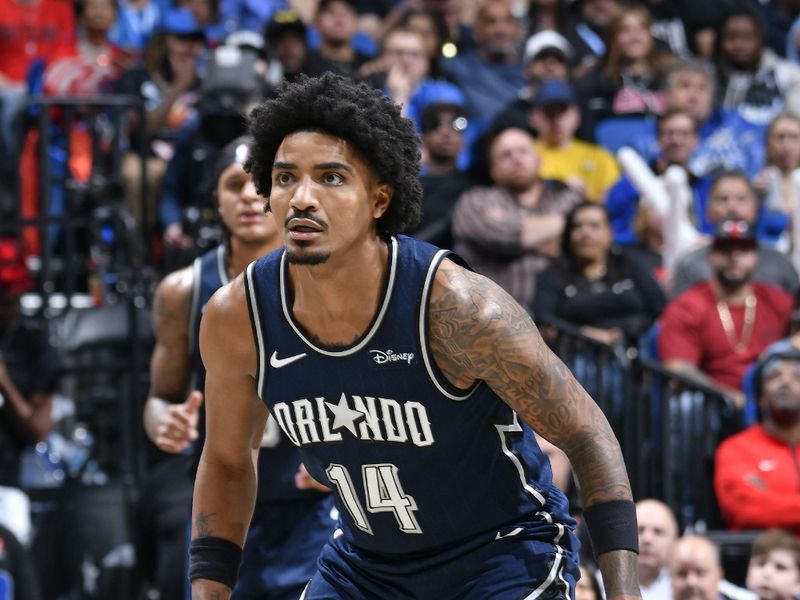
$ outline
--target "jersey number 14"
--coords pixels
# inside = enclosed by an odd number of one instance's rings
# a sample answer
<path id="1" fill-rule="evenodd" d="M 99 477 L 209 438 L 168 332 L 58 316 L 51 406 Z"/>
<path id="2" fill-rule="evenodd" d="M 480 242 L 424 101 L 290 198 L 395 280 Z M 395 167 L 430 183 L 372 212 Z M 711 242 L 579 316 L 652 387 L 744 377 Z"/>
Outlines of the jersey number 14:
<path id="1" fill-rule="evenodd" d="M 368 534 L 374 534 L 363 506 L 371 513 L 393 512 L 401 531 L 414 534 L 421 534 L 422 530 L 414 514 L 417 508 L 414 498 L 404 492 L 398 477 L 398 468 L 392 464 L 366 464 L 361 466 L 366 504 L 362 503 L 357 494 L 350 473 L 343 465 L 332 463 L 325 469 L 329 480 L 335 484 L 342 502 L 347 509 L 357 527 Z"/>

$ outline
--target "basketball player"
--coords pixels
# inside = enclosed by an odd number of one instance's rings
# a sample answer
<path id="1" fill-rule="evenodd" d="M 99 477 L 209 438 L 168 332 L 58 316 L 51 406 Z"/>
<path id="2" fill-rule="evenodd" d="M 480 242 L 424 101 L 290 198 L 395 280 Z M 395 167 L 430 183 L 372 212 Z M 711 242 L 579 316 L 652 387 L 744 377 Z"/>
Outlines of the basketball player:
<path id="1" fill-rule="evenodd" d="M 418 144 L 411 122 L 401 117 L 400 109 L 379 92 L 328 73 L 283 86 L 278 96 L 250 113 L 254 145 L 246 166 L 281 228 L 285 248 L 256 261 L 209 301 L 201 328 L 201 349 L 206 368 L 207 440 L 201 458 L 194 495 L 190 574 L 195 599 L 227 598 L 234 584 L 257 483 L 248 452 L 269 413 L 297 446 L 312 477 L 333 487 L 343 524 L 321 553 L 317 571 L 302 599 L 503 599 L 572 597 L 578 570 L 578 545 L 563 494 L 552 484 L 550 467 L 535 441 L 533 430 L 563 449 L 574 467 L 609 600 L 639 597 L 636 573 L 637 529 L 630 488 L 618 443 L 601 411 L 544 343 L 527 313 L 495 284 L 460 265 L 458 257 L 398 234 L 419 217 Z"/>
<path id="2" fill-rule="evenodd" d="M 205 304 L 216 290 L 241 272 L 252 261 L 279 246 L 281 241 L 273 216 L 263 212 L 263 198 L 258 196 L 250 176 L 242 167 L 249 153 L 250 139 L 239 137 L 222 150 L 215 166 L 215 197 L 227 237 L 226 242 L 196 259 L 192 265 L 169 274 L 157 288 L 154 305 L 154 324 L 157 341 L 151 361 L 151 392 L 145 406 L 145 427 L 151 440 L 162 450 L 174 453 L 194 450 L 198 456 L 203 443 L 202 392 L 205 375 L 196 340 Z M 329 516 L 333 505 L 328 495 L 307 485 L 301 491 L 295 483 L 296 475 L 301 474 L 299 453 L 293 444 L 280 434 L 274 421 L 270 421 L 255 445 L 264 447 L 258 458 L 259 481 L 258 506 L 249 530 L 240 585 L 233 597 L 244 599 L 257 598 L 296 599 L 314 572 L 315 561 L 323 544 L 332 533 L 335 523 Z M 185 397 L 187 390 L 192 390 L 182 403 L 177 399 Z"/>

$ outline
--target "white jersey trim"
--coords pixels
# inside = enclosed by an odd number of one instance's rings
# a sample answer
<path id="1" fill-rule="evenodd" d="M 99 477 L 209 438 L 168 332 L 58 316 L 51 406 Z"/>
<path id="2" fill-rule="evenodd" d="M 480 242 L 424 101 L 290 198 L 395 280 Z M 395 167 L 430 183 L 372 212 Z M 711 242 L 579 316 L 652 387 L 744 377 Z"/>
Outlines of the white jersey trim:
<path id="1" fill-rule="evenodd" d="M 321 348 L 305 336 L 294 321 L 288 306 L 288 300 L 286 291 L 285 270 L 286 253 L 282 253 L 279 271 L 279 282 L 282 308 L 285 318 L 295 333 L 309 348 L 320 354 L 331 357 L 343 357 L 352 355 L 364 349 L 376 334 L 382 323 L 390 303 L 395 283 L 398 258 L 398 241 L 393 235 L 390 240 L 391 263 L 384 301 L 371 328 L 357 345 L 338 351 L 334 351 Z"/>
<path id="2" fill-rule="evenodd" d="M 218 275 L 223 286 L 229 283 L 230 279 L 225 263 L 225 248 L 223 244 L 220 244 L 217 249 L 217 263 Z"/>
<path id="3" fill-rule="evenodd" d="M 192 264 L 192 271 L 193 275 L 192 286 L 192 296 L 190 306 L 188 325 L 188 335 L 189 349 L 193 352 L 196 346 L 197 340 L 196 321 L 198 316 L 199 306 L 199 301 L 202 272 L 202 262 L 200 257 L 196 257 Z"/>
<path id="4" fill-rule="evenodd" d="M 546 500 L 541 493 L 528 483 L 523 466 L 518 457 L 508 447 L 506 433 L 522 433 L 524 429 L 520 426 L 517 413 L 512 411 L 514 421 L 510 424 L 496 424 L 495 426 L 501 441 L 501 448 L 503 453 L 512 463 L 516 469 L 521 483 L 524 490 L 539 503 L 540 507 L 544 507 Z M 549 514 L 547 519 L 552 522 Z"/>
<path id="5" fill-rule="evenodd" d="M 538 598 L 555 582 L 557 578 L 561 579 L 561 582 L 566 585 L 566 591 L 564 598 L 569 598 L 569 585 L 563 577 L 564 564 L 566 562 L 564 553 L 562 548 L 556 544 L 556 555 L 551 569 L 546 579 L 532 592 L 522 600 L 534 600 Z"/>
<path id="6" fill-rule="evenodd" d="M 258 357 L 257 363 L 258 367 L 257 380 L 257 393 L 261 398 L 266 370 L 266 362 L 265 347 L 262 328 L 260 318 L 260 313 L 255 292 L 255 284 L 253 276 L 253 270 L 255 266 L 255 262 L 251 262 L 245 270 L 249 300 L 249 308 L 255 334 Z"/>
<path id="7" fill-rule="evenodd" d="M 422 356 L 426 370 L 431 381 L 441 394 L 454 401 L 463 401 L 467 399 L 474 393 L 478 386 L 477 384 L 462 394 L 452 393 L 440 380 L 433 365 L 433 361 L 430 355 L 427 334 L 428 307 L 430 291 L 434 276 L 442 259 L 450 252 L 446 250 L 439 250 L 435 255 L 429 266 L 423 288 L 418 322 L 419 338 Z"/>

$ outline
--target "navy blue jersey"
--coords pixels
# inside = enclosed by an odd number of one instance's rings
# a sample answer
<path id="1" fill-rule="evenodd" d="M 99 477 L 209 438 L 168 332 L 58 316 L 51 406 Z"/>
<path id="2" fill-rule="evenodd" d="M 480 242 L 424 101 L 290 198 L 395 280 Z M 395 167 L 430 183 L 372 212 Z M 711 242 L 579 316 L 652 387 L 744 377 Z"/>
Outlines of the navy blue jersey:
<path id="1" fill-rule="evenodd" d="M 261 446 L 264 450 L 259 453 L 258 476 L 258 502 L 274 502 L 313 498 L 323 495 L 318 491 L 297 489 L 294 479 L 301 462 L 297 448 L 281 434 L 274 419 L 269 418 Z M 193 380 L 191 389 L 204 390 L 206 372 L 200 355 L 198 337 L 202 313 L 211 296 L 221 287 L 229 282 L 229 278 L 225 258 L 225 247 L 221 245 L 208 251 L 193 262 L 193 290 L 190 314 L 189 344 L 192 355 Z M 201 411 L 198 440 L 194 446 L 198 459 L 205 437 L 205 426 L 204 411 Z"/>
<path id="2" fill-rule="evenodd" d="M 402 235 L 390 239 L 388 275 L 380 307 L 364 336 L 347 348 L 324 347 L 315 342 L 292 317 L 287 286 L 287 266 L 283 249 L 253 262 L 246 270 L 246 284 L 258 355 L 257 389 L 286 436 L 300 448 L 304 463 L 317 480 L 327 482 L 338 492 L 337 506 L 343 518 L 344 534 L 353 547 L 384 556 L 432 551 L 534 516 L 552 523 L 556 539 L 566 532 L 564 525 L 573 526 L 564 495 L 553 485 L 549 461 L 539 448 L 532 431 L 524 425 L 512 409 L 483 382 L 466 391 L 454 388 L 434 365 L 427 337 L 427 310 L 434 273 L 447 252 Z"/>

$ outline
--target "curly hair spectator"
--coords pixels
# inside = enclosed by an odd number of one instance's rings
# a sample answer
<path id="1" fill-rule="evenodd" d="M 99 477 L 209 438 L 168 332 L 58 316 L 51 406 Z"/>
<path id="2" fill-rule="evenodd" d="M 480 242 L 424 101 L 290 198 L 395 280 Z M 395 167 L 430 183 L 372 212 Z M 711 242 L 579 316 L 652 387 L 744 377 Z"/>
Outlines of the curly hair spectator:
<path id="1" fill-rule="evenodd" d="M 755 10 L 746 7 L 727 12 L 719 22 L 716 36 L 715 59 L 719 84 L 718 102 L 725 108 L 735 109 L 748 121 L 765 126 L 777 115 L 786 110 L 800 114 L 800 67 L 780 57 L 766 46 L 763 22 Z"/>

